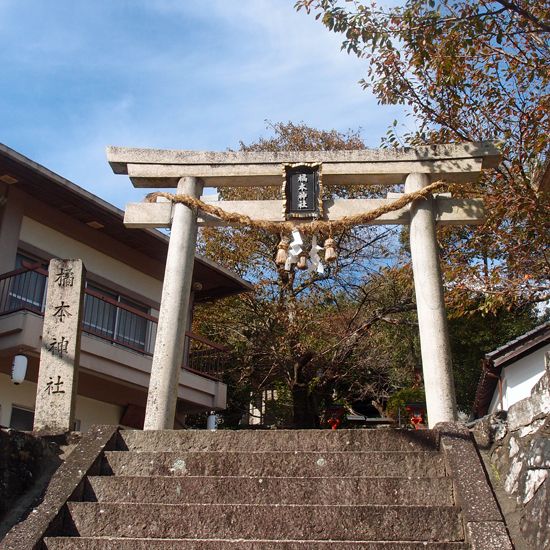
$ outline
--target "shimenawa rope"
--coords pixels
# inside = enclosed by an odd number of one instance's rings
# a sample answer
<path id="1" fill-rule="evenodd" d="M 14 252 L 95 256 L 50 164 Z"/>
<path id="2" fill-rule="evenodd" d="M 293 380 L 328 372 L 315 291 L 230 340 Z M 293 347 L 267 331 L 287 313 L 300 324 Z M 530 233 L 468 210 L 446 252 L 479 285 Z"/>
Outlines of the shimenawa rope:
<path id="1" fill-rule="evenodd" d="M 445 188 L 451 189 L 452 185 L 443 181 L 437 181 L 417 191 L 407 193 L 394 201 L 372 210 L 351 216 L 346 216 L 336 221 L 317 220 L 305 223 L 293 221 L 273 222 L 253 219 L 246 215 L 230 212 L 186 194 L 175 194 L 164 192 L 154 192 L 146 195 L 145 200 L 149 202 L 156 202 L 158 198 L 162 197 L 174 203 L 180 203 L 196 210 L 200 210 L 206 213 L 217 217 L 231 225 L 246 226 L 267 231 L 278 234 L 288 233 L 297 228 L 303 234 L 317 234 L 321 233 L 331 235 L 335 232 L 343 231 L 357 225 L 367 224 L 387 213 L 398 210 L 418 199 L 424 199 L 433 192 Z"/>

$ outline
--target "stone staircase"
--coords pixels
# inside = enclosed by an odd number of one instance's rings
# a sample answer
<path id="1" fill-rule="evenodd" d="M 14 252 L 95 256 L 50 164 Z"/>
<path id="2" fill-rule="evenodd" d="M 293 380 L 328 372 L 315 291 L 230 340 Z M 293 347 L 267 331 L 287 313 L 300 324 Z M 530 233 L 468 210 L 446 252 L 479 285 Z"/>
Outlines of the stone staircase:
<path id="1" fill-rule="evenodd" d="M 380 429 L 376 430 L 240 431 L 120 431 L 116 451 L 104 451 L 98 475 L 88 476 L 85 480 L 80 501 L 68 502 L 61 532 L 44 540 L 47 550 L 154 550 L 158 549 L 207 550 L 237 549 L 280 550 L 355 549 L 378 550 L 465 550 L 471 547 L 466 543 L 461 511 L 456 502 L 444 454 L 438 448 L 435 433 Z"/>

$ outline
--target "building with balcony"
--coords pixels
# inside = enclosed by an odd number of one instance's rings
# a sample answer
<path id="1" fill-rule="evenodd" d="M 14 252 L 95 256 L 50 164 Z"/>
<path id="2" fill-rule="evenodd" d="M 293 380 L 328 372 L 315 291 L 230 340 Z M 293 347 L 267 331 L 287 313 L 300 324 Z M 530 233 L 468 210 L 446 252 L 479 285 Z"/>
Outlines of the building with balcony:
<path id="1" fill-rule="evenodd" d="M 54 257 L 82 259 L 87 270 L 76 413 L 76 429 L 86 430 L 93 423 L 119 424 L 141 428 L 143 421 L 168 242 L 168 238 L 159 231 L 144 229 L 126 229 L 123 224 L 123 212 L 85 190 L 5 146 L 0 144 L 0 425 L 20 429 L 31 429 L 39 363 L 48 260 Z M 206 258 L 195 257 L 188 327 L 181 327 L 187 334 L 185 354 L 179 381 L 175 428 L 182 426 L 186 414 L 226 408 L 226 386 L 220 379 L 224 363 L 230 359 L 229 350 L 191 331 L 193 308 L 199 303 L 250 290 L 251 286 L 241 278 Z M 14 384 L 10 375 L 14 355 L 25 355 L 28 360 L 27 372 L 23 383 Z"/>

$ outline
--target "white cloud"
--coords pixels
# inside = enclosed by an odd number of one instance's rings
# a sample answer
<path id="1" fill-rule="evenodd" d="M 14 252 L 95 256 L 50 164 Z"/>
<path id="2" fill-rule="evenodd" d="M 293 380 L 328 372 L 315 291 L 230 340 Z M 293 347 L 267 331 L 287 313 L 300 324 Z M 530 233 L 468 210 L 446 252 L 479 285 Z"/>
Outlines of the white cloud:
<path id="1" fill-rule="evenodd" d="M 302 12 L 294 12 L 292 0 L 142 0 L 114 3 L 109 0 L 81 3 L 59 0 L 54 4 L 0 0 L 0 24 L 10 32 L 0 37 L 0 59 L 11 88 L 1 91 L 0 122 L 5 130 L 4 142 L 121 207 L 128 197 L 143 193 L 132 189 L 128 180 L 111 174 L 104 155 L 105 145 L 165 147 L 189 149 L 221 150 L 238 146 L 239 139 L 249 143 L 265 133 L 265 120 L 304 122 L 316 127 L 341 129 L 363 127 L 369 144 L 374 147 L 399 109 L 378 107 L 374 99 L 357 84 L 365 68 L 361 61 L 340 51 L 340 37 L 327 31 L 320 22 Z"/>

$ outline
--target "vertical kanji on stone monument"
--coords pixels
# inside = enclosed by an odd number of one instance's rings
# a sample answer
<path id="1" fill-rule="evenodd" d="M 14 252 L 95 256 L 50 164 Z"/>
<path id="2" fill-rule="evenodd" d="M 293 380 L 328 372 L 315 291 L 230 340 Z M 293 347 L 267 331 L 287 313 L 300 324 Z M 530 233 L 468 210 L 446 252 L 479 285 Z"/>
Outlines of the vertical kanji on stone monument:
<path id="1" fill-rule="evenodd" d="M 49 267 L 47 297 L 45 310 L 39 371 L 36 398 L 34 425 L 34 431 L 64 432 L 73 430 L 75 401 L 77 391 L 80 348 L 81 324 L 83 305 L 85 269 L 81 260 L 51 259 Z"/>

